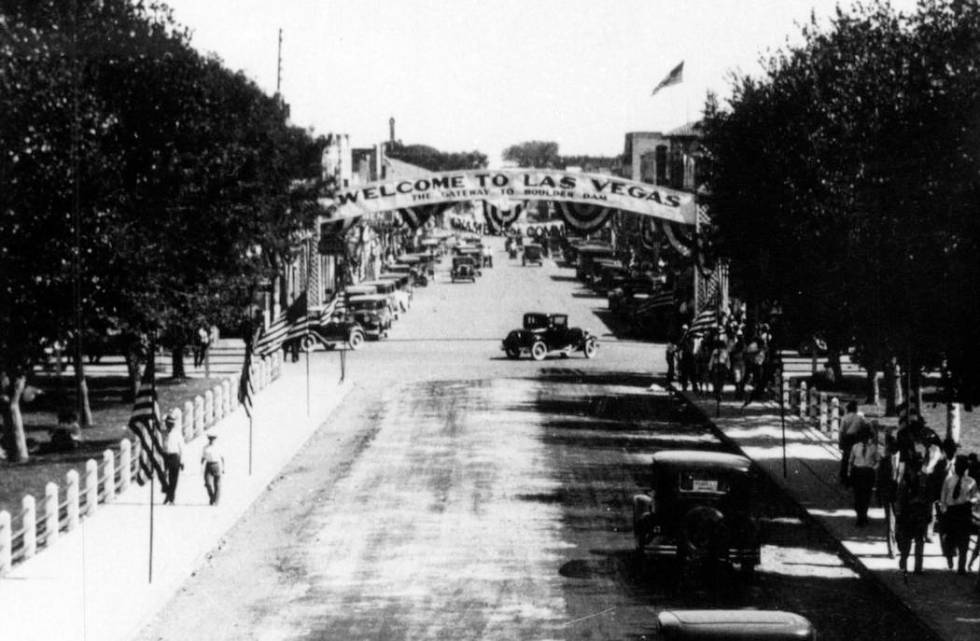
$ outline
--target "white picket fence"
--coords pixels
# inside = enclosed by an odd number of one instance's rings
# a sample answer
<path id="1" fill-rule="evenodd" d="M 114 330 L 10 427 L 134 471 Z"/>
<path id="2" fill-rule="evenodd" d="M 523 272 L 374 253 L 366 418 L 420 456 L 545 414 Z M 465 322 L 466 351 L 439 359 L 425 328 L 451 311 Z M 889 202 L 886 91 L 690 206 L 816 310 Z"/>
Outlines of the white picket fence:
<path id="1" fill-rule="evenodd" d="M 113 502 L 118 495 L 127 490 L 135 478 L 139 457 L 128 438 L 120 441 L 118 451 L 106 448 L 100 461 L 87 459 L 83 478 L 73 469 L 66 474 L 63 500 L 61 489 L 55 481 L 47 483 L 40 507 L 32 494 L 23 497 L 20 511 L 13 515 L 4 510 L 0 512 L 0 576 L 9 571 L 14 564 L 33 557 L 40 550 L 55 544 L 60 534 L 77 528 L 81 519 L 97 513 L 100 504 Z M 239 406 L 238 392 L 238 375 L 227 377 L 204 394 L 172 411 L 181 426 L 186 443 L 195 440 L 208 428 L 237 410 Z M 280 376 L 283 356 L 278 352 L 270 358 L 252 363 L 251 378 L 256 393 Z"/>

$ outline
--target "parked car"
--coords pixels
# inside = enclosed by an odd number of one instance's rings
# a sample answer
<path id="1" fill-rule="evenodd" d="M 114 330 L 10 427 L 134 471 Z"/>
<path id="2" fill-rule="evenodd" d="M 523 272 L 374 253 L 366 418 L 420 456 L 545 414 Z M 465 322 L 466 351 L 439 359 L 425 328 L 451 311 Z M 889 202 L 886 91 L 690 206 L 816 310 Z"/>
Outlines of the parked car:
<path id="1" fill-rule="evenodd" d="M 508 358 L 515 359 L 526 353 L 539 362 L 551 353 L 558 353 L 564 358 L 574 351 L 580 351 L 589 359 L 594 357 L 598 350 L 598 338 L 587 330 L 568 326 L 568 315 L 562 314 L 526 313 L 523 318 L 523 327 L 510 332 L 504 340 L 502 346 Z"/>
<path id="2" fill-rule="evenodd" d="M 396 292 L 396 296 L 406 311 L 410 307 L 414 294 L 412 284 L 412 278 L 410 274 L 392 273 L 383 272 L 378 276 L 378 280 L 388 280 L 395 284 Z"/>
<path id="3" fill-rule="evenodd" d="M 543 255 L 541 245 L 533 243 L 528 243 L 523 246 L 522 262 L 522 266 L 526 266 L 529 264 L 535 264 L 539 266 L 543 266 Z"/>
<path id="4" fill-rule="evenodd" d="M 388 301 L 394 320 L 400 319 L 400 312 L 403 311 L 397 291 L 397 287 L 395 283 L 388 279 L 379 279 L 370 281 L 363 281 L 360 285 L 374 287 L 377 295 L 386 297 Z M 407 310 L 407 305 L 403 310 Z"/>
<path id="5" fill-rule="evenodd" d="M 359 323 L 353 320 L 353 316 L 343 312 L 335 312 L 328 322 L 318 325 L 310 325 L 309 333 L 303 340 L 303 347 L 308 350 L 313 348 L 317 343 L 327 349 L 333 349 L 339 344 L 345 344 L 350 350 L 356 350 L 362 345 L 365 339 L 365 330 Z"/>
<path id="6" fill-rule="evenodd" d="M 368 336 L 372 336 L 377 340 L 385 337 L 392 326 L 392 316 L 387 297 L 375 295 L 350 296 L 347 306 L 355 322 L 362 326 Z"/>
<path id="7" fill-rule="evenodd" d="M 606 244 L 590 244 L 581 246 L 578 249 L 575 265 L 576 269 L 576 278 L 583 280 L 589 275 L 593 273 L 593 262 L 600 259 L 615 259 L 615 250 Z"/>
<path id="8" fill-rule="evenodd" d="M 475 282 L 478 274 L 477 263 L 476 259 L 468 255 L 463 255 L 459 256 L 454 256 L 451 271 L 451 279 L 453 283 L 459 280 L 468 280 Z"/>
<path id="9" fill-rule="evenodd" d="M 666 641 L 816 641 L 817 633 L 811 622 L 801 615 L 783 611 L 743 609 L 739 610 L 666 610 L 659 613 L 658 618 L 660 637 Z"/>
<path id="10" fill-rule="evenodd" d="M 640 275 L 626 280 L 617 284 L 608 291 L 607 297 L 609 310 L 615 313 L 621 312 L 620 306 L 627 300 L 635 294 L 650 294 L 660 287 L 660 283 L 662 279 L 648 275 Z"/>
<path id="11" fill-rule="evenodd" d="M 598 293 L 603 294 L 628 279 L 630 274 L 628 269 L 618 260 L 612 260 L 605 259 L 594 262 L 594 270 L 589 282 L 592 289 Z"/>
<path id="12" fill-rule="evenodd" d="M 751 462 L 744 456 L 721 452 L 689 450 L 673 450 L 654 453 L 652 463 L 652 484 L 649 493 L 635 495 L 633 499 L 633 526 L 636 549 L 641 554 L 675 557 L 681 560 L 709 560 L 738 564 L 741 571 L 751 573 L 760 561 L 761 539 L 758 526 L 752 515 L 752 489 Z"/>

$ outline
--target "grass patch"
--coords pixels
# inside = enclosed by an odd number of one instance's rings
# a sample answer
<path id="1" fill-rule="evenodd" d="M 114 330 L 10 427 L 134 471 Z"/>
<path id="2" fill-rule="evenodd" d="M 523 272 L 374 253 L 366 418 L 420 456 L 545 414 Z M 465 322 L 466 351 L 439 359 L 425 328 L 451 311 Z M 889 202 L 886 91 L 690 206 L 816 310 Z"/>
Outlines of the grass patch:
<path id="1" fill-rule="evenodd" d="M 94 426 L 83 430 L 81 447 L 71 452 L 49 453 L 37 453 L 36 450 L 49 440 L 49 430 L 56 428 L 58 408 L 74 406 L 73 396 L 65 392 L 74 384 L 66 378 L 38 376 L 30 383 L 44 391 L 31 403 L 22 404 L 26 436 L 34 452 L 28 462 L 15 464 L 0 461 L 0 510 L 7 510 L 14 516 L 20 513 L 22 496 L 32 494 L 39 502 L 44 494 L 45 485 L 49 482 L 56 482 L 63 492 L 66 472 L 73 469 L 83 476 L 86 461 L 91 458 L 100 462 L 104 449 L 112 449 L 118 453 L 119 442 L 124 438 L 132 440 L 134 434 L 127 428 L 133 402 L 124 400 L 129 379 L 118 376 L 91 377 L 87 379 Z M 220 384 L 223 378 L 188 378 L 178 381 L 168 378 L 157 380 L 157 391 L 161 411 L 165 413 L 172 409 L 183 409 L 184 403 Z"/>

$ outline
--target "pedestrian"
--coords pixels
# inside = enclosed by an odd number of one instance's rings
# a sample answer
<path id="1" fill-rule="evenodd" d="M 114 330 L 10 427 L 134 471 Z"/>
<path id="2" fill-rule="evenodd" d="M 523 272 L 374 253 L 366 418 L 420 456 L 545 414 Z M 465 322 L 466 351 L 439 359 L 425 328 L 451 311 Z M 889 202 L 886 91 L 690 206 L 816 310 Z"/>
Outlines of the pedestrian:
<path id="1" fill-rule="evenodd" d="M 745 346 L 743 338 L 743 331 L 739 328 L 735 328 L 729 343 L 729 357 L 731 365 L 732 378 L 735 386 L 735 398 L 741 401 L 744 397 L 746 370 L 745 353 L 744 355 Z"/>
<path id="2" fill-rule="evenodd" d="M 481 249 L 482 257 L 482 263 L 483 267 L 493 268 L 493 258 L 492 249 L 489 244 L 484 244 Z"/>
<path id="3" fill-rule="evenodd" d="M 719 335 L 715 342 L 714 347 L 709 358 L 709 371 L 711 380 L 713 387 L 715 398 L 720 400 L 722 395 L 725 383 L 728 377 L 730 362 L 727 345 L 723 338 Z"/>
<path id="4" fill-rule="evenodd" d="M 164 504 L 174 504 L 180 472 L 183 468 L 182 458 L 184 447 L 184 440 L 180 429 L 177 429 L 176 417 L 172 413 L 167 415 L 165 420 L 166 434 L 163 445 L 164 462 L 166 477 L 164 490 L 165 494 Z"/>
<path id="5" fill-rule="evenodd" d="M 884 511 L 886 530 L 885 535 L 888 558 L 894 558 L 896 546 L 895 537 L 895 519 L 894 508 L 897 495 L 898 482 L 901 474 L 901 465 L 899 459 L 897 444 L 894 435 L 890 432 L 885 435 L 885 451 L 879 463 L 876 481 L 876 485 L 878 501 Z"/>
<path id="6" fill-rule="evenodd" d="M 204 471 L 204 483 L 209 499 L 210 505 L 218 505 L 220 496 L 221 478 L 224 472 L 225 464 L 224 457 L 219 447 L 216 443 L 217 435 L 213 433 L 207 434 L 208 444 L 203 448 L 201 461 Z"/>
<path id="7" fill-rule="evenodd" d="M 924 543 L 927 529 L 932 519 L 932 501 L 929 495 L 928 476 L 922 472 L 923 456 L 913 455 L 905 463 L 904 471 L 899 483 L 895 505 L 896 523 L 896 540 L 899 550 L 900 558 L 899 567 L 903 574 L 907 574 L 907 562 L 914 542 L 914 574 L 921 574 L 923 570 Z"/>
<path id="8" fill-rule="evenodd" d="M 968 462 L 966 456 L 960 455 L 954 459 L 953 472 L 946 477 L 941 490 L 940 503 L 943 523 L 942 530 L 946 540 L 945 552 L 948 566 L 952 570 L 954 554 L 957 557 L 957 574 L 966 574 L 966 565 L 972 522 L 972 508 L 978 497 L 977 482 L 967 474 Z"/>
<path id="9" fill-rule="evenodd" d="M 867 424 L 865 416 L 858 411 L 857 401 L 852 400 L 847 403 L 845 415 L 841 419 L 838 440 L 841 453 L 841 459 L 839 476 L 841 484 L 847 486 L 851 483 L 848 476 L 849 460 L 853 446 Z"/>
<path id="10" fill-rule="evenodd" d="M 669 341 L 666 347 L 665 354 L 667 367 L 666 382 L 668 386 L 672 384 L 675 378 L 676 373 L 675 370 L 675 361 L 677 350 L 677 344 L 673 341 Z"/>
<path id="11" fill-rule="evenodd" d="M 880 456 L 878 451 L 877 436 L 871 426 L 865 426 L 852 447 L 849 458 L 848 472 L 854 495 L 854 502 L 857 527 L 864 527 L 868 522 L 868 512 Z"/>
<path id="12" fill-rule="evenodd" d="M 203 364 L 208 346 L 210 342 L 210 335 L 208 329 L 202 325 L 196 330 L 196 340 L 193 352 L 194 367 L 197 368 Z"/>

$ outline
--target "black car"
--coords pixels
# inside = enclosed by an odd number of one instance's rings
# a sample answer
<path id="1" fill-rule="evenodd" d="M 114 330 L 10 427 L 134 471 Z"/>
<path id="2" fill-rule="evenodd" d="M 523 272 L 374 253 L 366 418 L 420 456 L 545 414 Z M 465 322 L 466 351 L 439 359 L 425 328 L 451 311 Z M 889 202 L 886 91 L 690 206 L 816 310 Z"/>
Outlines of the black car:
<path id="1" fill-rule="evenodd" d="M 575 327 L 568 327 L 568 316 L 563 314 L 526 313 L 523 318 L 523 328 L 511 331 L 503 341 L 502 347 L 508 358 L 515 359 L 528 352 L 534 360 L 541 361 L 550 353 L 557 353 L 564 357 L 575 351 L 580 351 L 588 358 L 594 358 L 598 349 L 598 338 L 586 330 Z"/>
<path id="2" fill-rule="evenodd" d="M 645 555 L 677 557 L 681 560 L 709 560 L 738 564 L 742 572 L 751 573 L 760 561 L 761 539 L 756 521 L 751 515 L 751 462 L 744 456 L 722 452 L 687 450 L 655 452 L 652 463 L 652 487 L 648 494 L 635 495 L 633 499 L 633 521 L 636 550 Z"/>
<path id="3" fill-rule="evenodd" d="M 471 256 L 465 255 L 454 256 L 451 271 L 451 279 L 453 283 L 459 280 L 468 280 L 475 282 L 478 275 L 478 271 L 476 259 Z"/>
<path id="4" fill-rule="evenodd" d="M 363 343 L 365 339 L 365 330 L 360 324 L 353 320 L 352 316 L 343 312 L 336 312 L 328 322 L 310 327 L 309 334 L 304 340 L 304 348 L 309 350 L 318 344 L 327 349 L 333 349 L 339 344 L 343 344 L 352 350 L 358 349 Z"/>
<path id="5" fill-rule="evenodd" d="M 542 246 L 534 243 L 530 243 L 523 246 L 522 262 L 522 266 L 526 266 L 529 264 L 535 264 L 539 266 L 543 266 L 543 253 Z"/>

